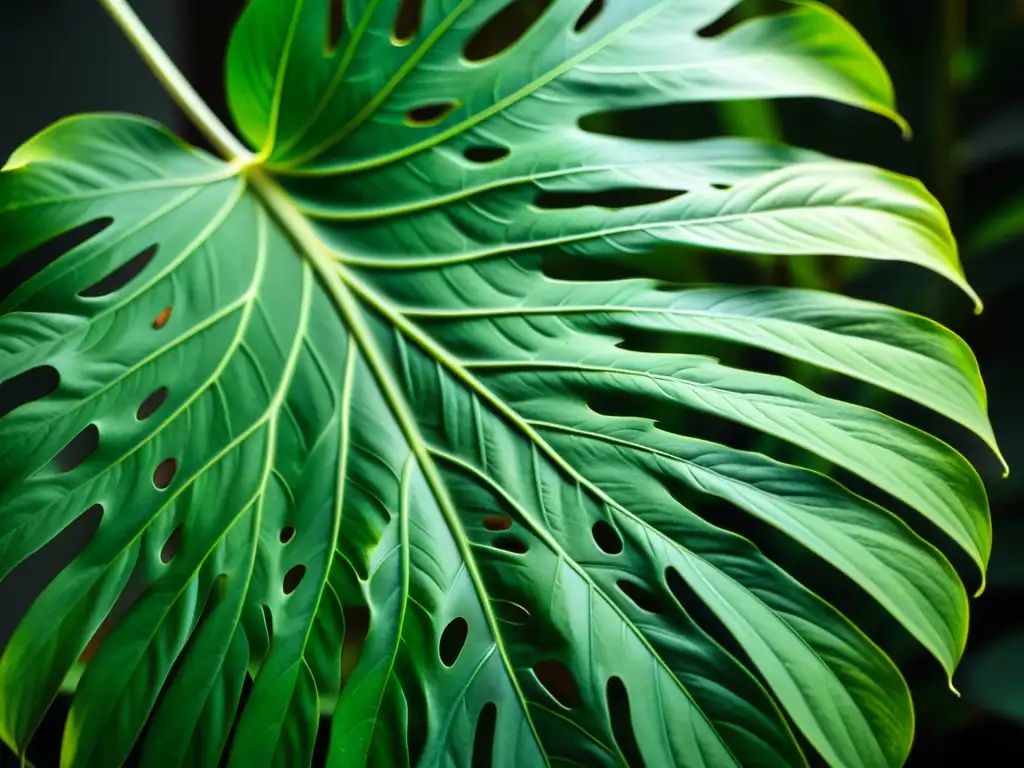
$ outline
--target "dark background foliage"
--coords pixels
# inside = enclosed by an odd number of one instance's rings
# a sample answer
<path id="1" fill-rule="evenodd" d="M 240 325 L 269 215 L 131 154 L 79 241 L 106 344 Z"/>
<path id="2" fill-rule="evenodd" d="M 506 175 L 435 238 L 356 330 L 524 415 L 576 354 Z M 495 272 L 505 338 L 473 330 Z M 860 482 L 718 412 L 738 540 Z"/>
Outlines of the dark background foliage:
<path id="1" fill-rule="evenodd" d="M 772 534 L 725 509 L 711 511 L 724 524 L 741 530 L 856 620 L 902 666 L 914 690 L 919 722 L 911 766 L 1024 764 L 1024 519 L 1019 512 L 1024 495 L 1024 402 L 1018 395 L 1017 363 L 1024 345 L 1020 293 L 1024 286 L 1024 108 L 1024 0 L 830 0 L 872 43 L 894 77 L 900 108 L 916 131 L 910 144 L 887 121 L 840 106 L 794 100 L 779 104 L 689 105 L 599 118 L 601 130 L 644 137 L 685 138 L 730 131 L 811 147 L 841 157 L 869 162 L 921 178 L 946 206 L 961 243 L 968 276 L 987 304 L 985 314 L 975 318 L 968 302 L 939 279 L 906 265 L 856 264 L 837 259 L 767 260 L 681 252 L 656 254 L 645 268 L 651 275 L 682 281 L 761 282 L 823 288 L 886 302 L 933 316 L 965 337 L 977 353 L 989 388 L 992 420 L 1015 475 L 1005 478 L 977 440 L 901 401 L 768 356 L 747 352 L 721 352 L 726 362 L 794 376 L 827 393 L 851 397 L 904 418 L 955 442 L 981 469 L 991 492 L 996 544 L 987 592 L 973 603 L 972 632 L 965 661 L 955 680 L 963 698 L 951 694 L 937 664 L 877 609 L 843 587 L 834 573 Z M 32 134 L 64 115 L 87 111 L 126 111 L 147 115 L 169 125 L 194 143 L 203 144 L 96 3 L 89 0 L 1 0 L 0 5 L 0 158 Z M 135 0 L 136 10 L 217 111 L 225 115 L 222 64 L 225 41 L 245 0 Z M 74 531 L 54 542 L 0 587 L 0 648 L 35 595 L 80 545 L 83 533 Z M 689 417 L 685 429 L 806 464 L 815 460 L 761 438 Z M 40 768 L 56 767 L 66 701 L 59 700 L 36 738 L 31 757 Z M 747 0 L 730 24 L 746 13 L 773 9 L 772 0 Z M 955 560 L 973 590 L 978 584 L 968 565 Z M 576 265 L 561 265 L 557 271 L 566 278 L 580 273 Z M 0 765 L 15 764 L 13 756 L 0 753 Z M 856 490 L 871 493 L 843 475 Z M 953 555 L 938 536 L 933 540 Z"/>

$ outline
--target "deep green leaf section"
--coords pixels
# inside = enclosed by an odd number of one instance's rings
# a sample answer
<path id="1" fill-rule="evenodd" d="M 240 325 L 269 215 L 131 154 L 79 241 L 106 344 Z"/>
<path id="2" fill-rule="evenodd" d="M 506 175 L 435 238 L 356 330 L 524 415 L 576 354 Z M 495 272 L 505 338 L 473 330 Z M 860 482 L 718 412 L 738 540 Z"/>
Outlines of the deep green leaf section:
<path id="1" fill-rule="evenodd" d="M 979 476 L 953 448 L 905 423 L 774 376 L 729 367 L 703 356 L 635 351 L 624 340 L 641 331 L 683 348 L 696 336 L 764 350 L 888 390 L 950 418 L 997 450 L 978 367 L 963 341 L 926 318 L 851 298 L 810 291 L 548 278 L 545 260 L 620 258 L 674 245 L 806 257 L 824 253 L 917 263 L 967 288 L 944 213 L 917 181 L 809 152 L 730 138 L 660 143 L 588 134 L 578 123 L 584 115 L 675 102 L 813 96 L 862 107 L 898 121 L 886 72 L 858 35 L 830 9 L 808 1 L 709 35 L 734 0 L 604 0 L 554 0 L 510 44 L 472 62 L 465 49 L 509 3 L 502 0 L 427 0 L 414 32 L 397 31 L 400 0 L 345 0 L 336 40 L 331 0 L 252 0 L 228 49 L 229 103 L 257 158 L 213 159 L 145 120 L 107 114 L 68 119 L 20 147 L 0 173 L 0 267 L 66 235 L 86 238 L 18 287 L 0 305 L 0 520 L 0 579 L 85 514 L 101 514 L 95 534 L 34 603 L 0 657 L 0 739 L 21 754 L 78 658 L 124 593 L 138 596 L 93 655 L 76 690 L 64 734 L 62 766 L 119 766 L 135 748 L 144 766 L 308 766 L 326 700 L 332 700 L 330 766 L 472 765 L 537 766 L 806 766 L 796 729 L 832 767 L 900 766 L 913 740 L 913 708 L 900 672 L 863 632 L 745 539 L 711 522 L 704 502 L 724 503 L 781 531 L 877 601 L 953 674 L 966 642 L 966 590 L 943 553 L 884 506 L 896 498 L 932 522 L 984 570 L 992 544 L 987 502 Z M 792 443 L 864 478 L 881 493 L 872 501 L 811 470 L 677 432 L 651 420 L 667 406 L 727 420 Z M 353 616 L 370 616 L 365 641 Z M 629 401 L 632 416 L 602 405 Z"/>

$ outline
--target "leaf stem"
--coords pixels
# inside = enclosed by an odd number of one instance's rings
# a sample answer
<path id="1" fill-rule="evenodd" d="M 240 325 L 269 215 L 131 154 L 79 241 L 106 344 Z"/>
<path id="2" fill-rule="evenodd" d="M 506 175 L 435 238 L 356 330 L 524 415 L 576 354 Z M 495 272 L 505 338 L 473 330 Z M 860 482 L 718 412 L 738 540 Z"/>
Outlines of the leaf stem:
<path id="1" fill-rule="evenodd" d="M 125 0 L 99 0 L 100 4 L 117 24 L 170 95 L 202 133 L 227 160 L 243 165 L 249 165 L 253 160 L 253 153 L 243 145 L 210 108 L 189 82 Z"/>

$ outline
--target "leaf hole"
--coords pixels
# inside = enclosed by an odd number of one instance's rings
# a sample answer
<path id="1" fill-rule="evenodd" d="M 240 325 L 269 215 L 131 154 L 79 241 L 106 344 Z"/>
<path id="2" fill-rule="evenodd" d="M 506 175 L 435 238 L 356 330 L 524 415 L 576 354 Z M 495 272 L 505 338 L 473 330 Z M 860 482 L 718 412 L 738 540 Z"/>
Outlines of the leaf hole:
<path id="1" fill-rule="evenodd" d="M 617 555 L 621 553 L 624 547 L 623 542 L 619 534 L 611 524 L 604 520 L 599 520 L 592 526 L 592 534 L 595 544 L 605 553 L 611 555 Z"/>
<path id="2" fill-rule="evenodd" d="M 302 564 L 298 564 L 290 569 L 285 575 L 283 582 L 283 588 L 284 594 L 289 595 L 295 591 L 301 583 L 306 573 L 306 566 Z"/>
<path id="3" fill-rule="evenodd" d="M 70 472 L 79 466 L 91 455 L 95 452 L 99 445 L 99 430 L 95 424 L 89 424 L 74 437 L 55 457 L 53 461 L 56 471 L 63 473 Z"/>
<path id="4" fill-rule="evenodd" d="M 406 114 L 407 124 L 416 127 L 428 127 L 436 125 L 444 121 L 458 106 L 458 101 L 447 101 L 428 104 L 411 110 Z"/>
<path id="5" fill-rule="evenodd" d="M 430 725 L 430 711 L 426 695 L 421 686 L 411 686 L 405 689 L 405 702 L 407 710 L 406 719 L 406 742 L 408 749 L 408 766 L 419 766 L 425 750 L 431 730 Z"/>
<path id="6" fill-rule="evenodd" d="M 160 387 L 148 396 L 139 406 L 136 416 L 137 420 L 142 421 L 148 418 L 156 412 L 163 404 L 166 400 L 168 395 L 168 391 L 167 387 Z"/>
<path id="7" fill-rule="evenodd" d="M 520 626 L 524 626 L 529 623 L 532 617 L 529 611 L 524 607 L 518 604 L 506 601 L 495 601 L 493 605 L 496 615 L 500 621 L 513 625 Z"/>
<path id="8" fill-rule="evenodd" d="M 665 571 L 665 580 L 668 588 L 673 597 L 688 614 L 700 604 L 700 600 L 689 587 L 684 579 L 674 567 L 668 567 Z"/>
<path id="9" fill-rule="evenodd" d="M 493 757 L 497 718 L 497 707 L 495 703 L 489 702 L 482 707 L 477 719 L 474 740 L 471 768 L 493 768 Z"/>
<path id="10" fill-rule="evenodd" d="M 554 660 L 548 660 L 539 663 L 533 667 L 533 671 L 538 681 L 557 703 L 567 709 L 571 709 L 577 705 L 580 699 L 578 687 L 569 669 L 563 664 Z"/>
<path id="11" fill-rule="evenodd" d="M 180 523 L 172 532 L 161 549 L 160 556 L 161 563 L 169 564 L 181 547 L 184 530 L 184 526 Z"/>
<path id="12" fill-rule="evenodd" d="M 558 192 L 544 191 L 539 193 L 534 200 L 534 206 L 544 210 L 562 210 L 589 206 L 612 210 L 618 210 L 666 202 L 684 195 L 687 191 L 640 188 L 616 188 L 589 192 Z"/>
<path id="13" fill-rule="evenodd" d="M 613 735 L 628 768 L 644 768 L 645 764 L 636 739 L 631 716 L 629 699 L 627 690 L 621 679 L 617 677 L 611 677 L 608 681 L 606 689 L 606 698 Z"/>
<path id="14" fill-rule="evenodd" d="M 458 659 L 465 645 L 468 635 L 468 623 L 463 617 L 457 617 L 448 624 L 442 633 L 439 644 L 439 655 L 442 662 L 446 667 L 452 667 Z"/>
<path id="15" fill-rule="evenodd" d="M 296 531 L 293 526 L 285 526 L 281 531 L 279 536 L 281 544 L 286 544 L 291 541 L 294 537 Z"/>
<path id="16" fill-rule="evenodd" d="M 152 326 L 153 328 L 158 330 L 163 328 L 168 322 L 172 313 L 172 307 L 168 306 L 161 311 L 154 320 Z"/>
<path id="17" fill-rule="evenodd" d="M 511 154 L 509 148 L 499 147 L 474 146 L 467 148 L 464 152 L 464 156 L 472 162 L 482 164 L 487 164 L 496 162 L 506 158 Z"/>
<path id="18" fill-rule="evenodd" d="M 718 414 L 690 409 L 665 409 L 662 395 L 654 393 L 607 393 L 592 391 L 586 393 L 586 401 L 591 410 L 606 416 L 617 417 L 656 416 L 658 429 L 688 437 L 731 446 L 748 447 L 757 445 L 763 434 L 755 428 L 725 418 Z M 667 336 L 660 334 L 644 334 L 610 323 L 603 332 L 616 335 L 622 340 L 615 346 L 628 351 L 658 354 L 665 351 Z M 701 516 L 706 518 L 706 508 L 716 501 L 712 495 L 703 492 L 694 495 L 698 500 Z M 687 354 L 697 354 L 693 350 L 700 349 L 699 341 L 686 337 Z M 752 361 L 743 367 L 750 371 L 757 361 L 756 349 L 744 359 Z M 740 518 L 744 514 L 736 513 L 733 517 Z M 685 484 L 680 481 L 679 486 L 685 488 Z M 733 506 L 725 502 L 724 507 Z M 734 532 L 743 532 L 730 528 Z"/>
<path id="19" fill-rule="evenodd" d="M 710 186 L 714 189 L 718 190 L 727 191 L 732 189 L 733 185 L 725 183 L 712 183 Z"/>
<path id="20" fill-rule="evenodd" d="M 329 54 L 333 54 L 337 49 L 343 33 L 345 18 L 345 14 L 344 10 L 345 0 L 329 0 L 328 9 L 326 50 Z"/>
<path id="21" fill-rule="evenodd" d="M 167 458 L 160 463 L 156 468 L 154 472 L 153 479 L 154 486 L 160 490 L 166 489 L 172 482 L 177 471 L 178 463 L 175 458 Z"/>
<path id="22" fill-rule="evenodd" d="M 264 604 L 261 607 L 267 634 L 268 641 L 272 642 L 274 635 L 274 624 L 272 611 L 268 605 Z"/>
<path id="23" fill-rule="evenodd" d="M 36 246 L 17 257 L 0 270 L 0 301 L 4 300 L 18 287 L 61 257 L 95 237 L 113 224 L 114 219 L 110 217 L 101 217 L 66 231 Z"/>
<path id="24" fill-rule="evenodd" d="M 663 607 L 661 603 L 654 595 L 638 585 L 628 580 L 621 580 L 617 582 L 618 588 L 640 609 L 650 613 L 657 614 L 663 612 Z"/>
<path id="25" fill-rule="evenodd" d="M 518 536 L 511 534 L 502 534 L 494 538 L 492 545 L 496 548 L 511 553 L 520 555 L 528 553 L 528 545 Z"/>
<path id="26" fill-rule="evenodd" d="M 155 256 L 158 250 L 158 245 L 152 245 L 115 269 L 100 280 L 79 293 L 80 296 L 88 298 L 96 298 L 112 294 L 125 286 L 142 272 Z"/>
<path id="27" fill-rule="evenodd" d="M 495 57 L 514 46 L 536 23 L 554 0 L 513 0 L 488 20 L 467 43 L 463 51 L 464 59 L 473 62 L 478 62 Z"/>
<path id="28" fill-rule="evenodd" d="M 343 610 L 344 622 L 344 634 L 341 655 L 341 676 L 343 685 L 351 676 L 359 661 L 369 632 L 370 622 L 370 611 L 366 606 L 358 605 L 344 605 Z"/>
<path id="29" fill-rule="evenodd" d="M 3 381 L 0 385 L 0 419 L 18 408 L 47 396 L 56 390 L 60 382 L 60 377 L 57 369 L 49 365 L 45 365 L 32 368 Z"/>
<path id="30" fill-rule="evenodd" d="M 423 0 L 403 0 L 396 16 L 393 38 L 393 42 L 398 45 L 404 45 L 411 41 L 419 30 L 422 22 Z"/>
<path id="31" fill-rule="evenodd" d="M 0 648 L 6 647 L 10 635 L 42 592 L 65 567 L 81 554 L 93 538 L 101 523 L 105 509 L 100 503 L 94 503 L 83 511 L 52 539 L 16 565 L 0 583 L 0 604 L 3 608 L 2 619 L 0 623 Z"/>
<path id="32" fill-rule="evenodd" d="M 150 577 L 146 574 L 147 569 L 142 562 L 137 560 L 124 586 L 98 628 L 94 631 L 78 660 L 82 663 L 87 663 L 98 653 L 103 649 L 103 644 L 112 633 L 124 620 L 138 600 L 147 590 L 151 584 Z M 103 653 L 107 656 L 115 655 L 117 651 L 107 650 Z"/>
<path id="33" fill-rule="evenodd" d="M 511 529 L 513 522 L 509 517 L 502 515 L 490 515 L 484 518 L 483 523 L 484 527 L 490 531 L 505 531 Z"/>
<path id="34" fill-rule="evenodd" d="M 714 102 L 680 102 L 626 108 L 598 110 L 581 115 L 577 121 L 578 127 L 587 133 L 625 138 L 673 141 L 700 140 L 721 131 L 720 121 Z"/>
<path id="35" fill-rule="evenodd" d="M 605 5 L 604 0 L 592 0 L 592 1 L 577 20 L 574 28 L 576 33 L 582 33 L 593 23 L 604 9 Z"/>
<path id="36" fill-rule="evenodd" d="M 738 3 L 733 3 L 731 8 L 721 16 L 698 31 L 698 36 L 709 39 L 724 36 L 748 19 L 781 13 L 793 9 L 782 0 L 744 0 Z"/>
<path id="37" fill-rule="evenodd" d="M 667 567 L 664 574 L 666 586 L 682 611 L 697 624 L 716 642 L 728 651 L 739 658 L 745 658 L 746 654 L 734 635 L 723 625 L 721 621 L 674 567 Z"/>

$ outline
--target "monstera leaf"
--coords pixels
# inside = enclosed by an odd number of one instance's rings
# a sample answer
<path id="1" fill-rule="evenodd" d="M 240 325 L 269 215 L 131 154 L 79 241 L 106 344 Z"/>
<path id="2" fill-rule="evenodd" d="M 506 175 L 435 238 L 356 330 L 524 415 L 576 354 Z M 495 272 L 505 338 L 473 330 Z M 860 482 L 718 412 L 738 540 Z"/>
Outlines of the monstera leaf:
<path id="1" fill-rule="evenodd" d="M 820 96 L 897 118 L 887 74 L 855 32 L 822 4 L 796 2 L 785 12 L 717 26 L 737 0 L 252 0 L 233 33 L 227 64 L 230 108 L 252 154 L 205 107 L 122 0 L 102 0 L 153 68 L 226 158 L 216 159 L 145 120 L 112 114 L 69 118 L 18 148 L 0 175 L 0 264 L 7 264 L 62 235 L 82 241 L 13 289 L 0 308 L 0 576 L 9 572 L 84 516 L 96 525 L 86 545 L 34 601 L 0 658 L 0 737 L 22 755 L 53 698 L 130 581 L 136 598 L 87 663 L 67 717 L 61 765 L 106 768 L 131 760 L 151 766 L 307 766 L 326 701 L 331 701 L 329 766 L 804 766 L 810 748 L 835 767 L 899 766 L 909 751 L 914 719 L 906 685 L 889 658 L 849 620 L 740 536 L 709 521 L 701 505 L 721 500 L 786 534 L 884 606 L 952 674 L 964 648 L 968 608 L 964 585 L 943 554 L 895 515 L 820 473 L 669 430 L 648 418 L 667 406 L 736 423 L 805 449 L 876 486 L 882 496 L 932 523 L 984 570 L 991 546 L 986 496 L 976 471 L 950 446 L 900 421 L 768 374 L 731 368 L 704 356 L 646 352 L 621 342 L 636 331 L 668 338 L 681 350 L 696 336 L 759 348 L 890 390 L 947 416 L 995 446 L 976 362 L 958 337 L 920 316 L 828 293 L 769 288 L 671 287 L 644 280 L 564 281 L 544 272 L 547 261 L 620 259 L 664 245 L 809 257 L 819 253 L 914 262 L 966 287 L 945 215 L 918 182 L 814 153 L 734 139 L 664 142 L 611 137 L 581 128 L 584 116 L 666 103 Z M 341 658 L 369 622 L 354 669 Z"/>

